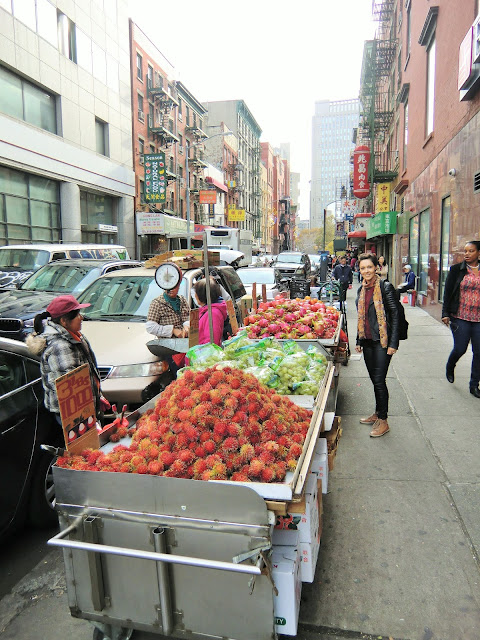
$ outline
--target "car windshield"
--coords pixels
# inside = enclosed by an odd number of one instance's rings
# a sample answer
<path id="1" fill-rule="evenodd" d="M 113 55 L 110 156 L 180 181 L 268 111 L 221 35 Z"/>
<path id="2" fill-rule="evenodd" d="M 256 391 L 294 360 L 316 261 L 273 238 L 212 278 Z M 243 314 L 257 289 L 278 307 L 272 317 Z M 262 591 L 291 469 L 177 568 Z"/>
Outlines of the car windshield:
<path id="1" fill-rule="evenodd" d="M 260 284 L 275 284 L 275 275 L 273 269 L 261 269 L 247 268 L 245 269 L 241 269 L 236 272 L 244 284 L 251 284 L 255 283 Z"/>
<path id="2" fill-rule="evenodd" d="M 67 293 L 78 294 L 82 292 L 93 282 L 100 276 L 102 271 L 101 267 L 90 265 L 61 265 L 52 263 L 47 265 L 32 275 L 29 279 L 25 281 L 21 287 L 22 290 L 50 292 L 57 293 Z"/>
<path id="3" fill-rule="evenodd" d="M 315 254 L 309 254 L 309 257 L 312 264 L 316 265 L 320 263 L 320 256 Z"/>
<path id="4" fill-rule="evenodd" d="M 279 263 L 291 263 L 300 264 L 302 261 L 302 254 L 289 254 L 285 253 L 287 254 L 278 254 L 276 262 Z"/>
<path id="5" fill-rule="evenodd" d="M 79 298 L 80 303 L 88 303 L 92 305 L 82 313 L 86 320 L 97 320 L 117 318 L 127 318 L 140 320 L 146 320 L 150 304 L 153 299 L 163 294 L 163 290 L 159 288 L 154 279 L 154 271 L 151 276 L 128 275 L 100 278 L 89 287 Z M 183 279 L 179 291 L 179 295 L 187 296 L 187 282 Z"/>
<path id="6" fill-rule="evenodd" d="M 9 247 L 0 249 L 0 268 L 15 268 L 21 271 L 27 271 L 36 270 L 43 266 L 49 262 L 50 255 L 48 251 L 16 248 L 14 249 Z"/>

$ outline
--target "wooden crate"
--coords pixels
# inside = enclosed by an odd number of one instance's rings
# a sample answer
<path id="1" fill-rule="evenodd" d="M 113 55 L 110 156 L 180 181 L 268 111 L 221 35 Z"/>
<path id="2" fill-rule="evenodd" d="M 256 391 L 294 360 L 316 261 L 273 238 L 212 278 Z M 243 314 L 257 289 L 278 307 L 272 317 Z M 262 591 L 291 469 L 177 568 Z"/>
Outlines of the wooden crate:
<path id="1" fill-rule="evenodd" d="M 175 263 L 181 269 L 186 270 L 196 268 L 202 268 L 204 264 L 203 250 L 189 250 L 185 249 L 165 252 L 154 256 L 145 262 L 145 268 L 156 268 L 165 262 L 170 262 Z M 219 252 L 208 251 L 208 262 L 209 266 L 219 266 Z"/>

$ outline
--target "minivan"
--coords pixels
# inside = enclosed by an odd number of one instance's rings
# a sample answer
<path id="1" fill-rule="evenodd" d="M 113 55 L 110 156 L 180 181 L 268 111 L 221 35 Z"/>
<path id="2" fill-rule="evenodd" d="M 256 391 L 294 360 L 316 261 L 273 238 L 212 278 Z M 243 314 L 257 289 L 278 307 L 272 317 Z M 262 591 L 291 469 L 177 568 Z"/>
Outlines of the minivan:
<path id="1" fill-rule="evenodd" d="M 111 244 L 84 244 L 80 243 L 48 244 L 39 244 L 8 245 L 0 247 L 0 288 L 14 289 L 36 271 L 46 264 L 57 260 L 77 258 L 116 259 L 126 260 L 130 258 L 127 250 L 124 246 Z"/>

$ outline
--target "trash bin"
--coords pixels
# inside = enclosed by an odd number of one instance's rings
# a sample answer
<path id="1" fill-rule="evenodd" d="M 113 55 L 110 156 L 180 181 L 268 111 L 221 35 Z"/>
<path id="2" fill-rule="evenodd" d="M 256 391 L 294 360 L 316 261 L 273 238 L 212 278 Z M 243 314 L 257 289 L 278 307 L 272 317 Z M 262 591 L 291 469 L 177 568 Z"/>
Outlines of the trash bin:
<path id="1" fill-rule="evenodd" d="M 410 306 L 416 306 L 417 295 L 417 291 L 412 291 L 408 293 L 408 297 Z"/>

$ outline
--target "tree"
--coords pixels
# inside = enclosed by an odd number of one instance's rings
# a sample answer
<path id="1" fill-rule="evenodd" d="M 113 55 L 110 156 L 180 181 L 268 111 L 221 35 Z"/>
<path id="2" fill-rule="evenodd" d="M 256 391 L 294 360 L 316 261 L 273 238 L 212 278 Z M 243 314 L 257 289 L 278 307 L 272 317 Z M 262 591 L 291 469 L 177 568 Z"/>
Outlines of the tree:
<path id="1" fill-rule="evenodd" d="M 299 232 L 296 244 L 298 249 L 306 253 L 317 253 L 319 249 L 323 249 L 323 225 L 317 228 L 303 230 Z M 326 246 L 325 249 L 331 253 L 333 253 L 333 241 L 336 229 L 334 217 L 327 212 L 325 235 Z"/>

